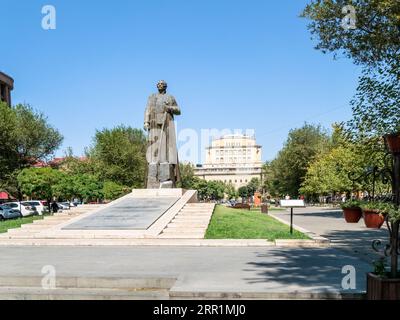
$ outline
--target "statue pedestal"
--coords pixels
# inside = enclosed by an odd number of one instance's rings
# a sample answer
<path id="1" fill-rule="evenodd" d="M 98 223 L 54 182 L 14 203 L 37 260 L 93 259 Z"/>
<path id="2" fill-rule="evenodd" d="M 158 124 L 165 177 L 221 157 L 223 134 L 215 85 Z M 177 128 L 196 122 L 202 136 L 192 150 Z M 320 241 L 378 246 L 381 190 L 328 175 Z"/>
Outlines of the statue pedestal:
<path id="1" fill-rule="evenodd" d="M 183 196 L 184 192 L 184 190 L 180 188 L 174 188 L 170 189 L 133 189 L 131 196 L 134 197 L 140 198 L 167 197 L 177 197 L 179 198 Z"/>

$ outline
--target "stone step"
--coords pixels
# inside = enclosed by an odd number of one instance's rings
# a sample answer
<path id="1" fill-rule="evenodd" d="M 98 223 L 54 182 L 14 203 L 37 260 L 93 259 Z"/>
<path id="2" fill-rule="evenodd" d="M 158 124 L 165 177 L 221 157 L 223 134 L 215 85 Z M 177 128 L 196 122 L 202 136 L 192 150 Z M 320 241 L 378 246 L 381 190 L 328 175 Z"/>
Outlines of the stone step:
<path id="1" fill-rule="evenodd" d="M 205 234 L 203 233 L 207 230 L 203 229 L 197 229 L 199 228 L 191 229 L 177 229 L 175 228 L 169 229 L 168 228 L 163 230 L 163 234 L 171 233 L 184 234 Z"/>
<path id="2" fill-rule="evenodd" d="M 178 215 L 174 218 L 176 219 L 189 220 L 191 219 L 196 220 L 209 220 L 210 218 L 210 216 L 204 216 L 188 215 Z"/>
<path id="3" fill-rule="evenodd" d="M 159 234 L 159 238 L 170 239 L 204 239 L 204 233 L 199 234 L 195 233 L 190 234 L 172 233 L 164 233 L 160 235 Z"/>
<path id="4" fill-rule="evenodd" d="M 60 224 L 68 221 L 69 219 L 61 219 L 59 220 L 40 220 L 34 221 L 33 225 L 46 225 L 50 226 Z"/>
<path id="5" fill-rule="evenodd" d="M 167 228 L 162 232 L 182 232 L 186 233 L 193 232 L 204 232 L 208 229 L 207 228 L 195 227 L 181 227 L 179 226 L 177 227 L 172 226 Z"/>
<path id="6" fill-rule="evenodd" d="M 23 224 L 22 226 L 21 224 L 21 229 L 27 230 L 26 229 L 36 230 L 40 230 L 49 228 L 49 226 L 45 224 Z"/>
<path id="7" fill-rule="evenodd" d="M 172 223 L 188 224 L 199 225 L 207 225 L 211 222 L 209 220 L 205 219 L 200 220 L 194 219 L 175 219 L 170 222 Z"/>
<path id="8" fill-rule="evenodd" d="M 186 210 L 184 209 L 191 210 L 211 210 L 212 208 L 213 207 L 199 206 L 184 206 L 183 209 Z"/>
<path id="9" fill-rule="evenodd" d="M 18 234 L 33 234 L 41 232 L 41 230 L 37 230 L 27 229 L 17 228 L 19 229 L 9 229 L 7 233 L 7 234 L 11 235 Z"/>
<path id="10" fill-rule="evenodd" d="M 211 208 L 197 207 L 198 208 L 193 207 L 187 208 L 189 207 L 186 207 L 182 208 L 182 210 L 193 211 L 205 211 L 209 212 L 213 210 Z"/>
<path id="11" fill-rule="evenodd" d="M 174 218 L 176 219 L 189 220 L 210 220 L 211 218 L 211 216 L 203 216 L 187 215 L 178 215 Z"/>
<path id="12" fill-rule="evenodd" d="M 207 220 L 201 220 L 203 221 L 195 220 L 185 220 L 175 219 L 170 222 L 170 224 L 178 225 L 182 225 L 191 226 L 189 225 L 198 226 L 202 226 L 207 225 L 207 226 L 211 223 Z"/>
<path id="13" fill-rule="evenodd" d="M 11 234 L 7 235 L 7 238 L 5 239 L 34 239 L 34 235 L 36 234 L 26 234 L 20 233 L 22 234 Z"/>
<path id="14" fill-rule="evenodd" d="M 203 229 L 207 227 L 209 225 L 204 224 L 200 224 L 186 223 L 171 223 L 166 227 L 169 228 L 201 228 Z"/>
<path id="15" fill-rule="evenodd" d="M 119 289 L 139 290 L 148 289 L 168 289 L 173 286 L 177 279 L 173 277 L 148 275 L 144 275 L 139 277 L 133 276 L 112 276 L 104 277 L 82 276 L 56 276 L 56 287 L 65 289 L 72 288 L 84 288 Z M 0 277 L 0 287 L 41 287 L 42 283 L 43 277 L 35 276 L 4 275 Z"/>
<path id="16" fill-rule="evenodd" d="M 212 214 L 208 211 L 191 211 L 183 210 L 179 212 L 180 216 L 181 214 L 196 215 L 210 215 Z"/>
<path id="17" fill-rule="evenodd" d="M 76 289 L 76 288 L 47 290 L 42 288 L 22 287 L 0 287 L 0 299 L 3 300 L 165 300 L 169 298 L 169 294 L 168 290 L 132 290 L 110 289 Z"/>

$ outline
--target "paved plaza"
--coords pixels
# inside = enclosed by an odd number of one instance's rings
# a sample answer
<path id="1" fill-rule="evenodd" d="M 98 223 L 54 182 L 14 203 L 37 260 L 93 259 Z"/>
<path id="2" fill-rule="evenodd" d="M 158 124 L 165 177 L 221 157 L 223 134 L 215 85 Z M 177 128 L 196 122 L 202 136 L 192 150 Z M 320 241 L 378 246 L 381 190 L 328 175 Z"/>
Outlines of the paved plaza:
<path id="1" fill-rule="evenodd" d="M 42 277 L 41 269 L 47 265 L 54 266 L 58 277 L 104 277 L 141 278 L 155 277 L 176 279 L 170 290 L 173 294 L 192 297 L 203 293 L 214 294 L 221 296 L 238 293 L 252 294 L 256 297 L 268 297 L 275 298 L 284 297 L 295 298 L 304 294 L 322 294 L 323 298 L 327 294 L 352 293 L 365 291 L 365 273 L 371 269 L 368 264 L 342 251 L 333 249 L 277 248 L 255 248 L 251 247 L 243 248 L 148 247 L 65 247 L 61 249 L 57 247 L 0 247 L 1 261 L 0 268 L 1 277 L 30 276 Z M 341 286 L 343 276 L 341 272 L 344 265 L 354 265 L 357 269 L 357 290 L 344 291 Z"/>
<path id="2" fill-rule="evenodd" d="M 53 266 L 58 277 L 76 277 L 85 279 L 100 278 L 104 279 L 116 278 L 122 281 L 129 279 L 157 279 L 157 283 L 169 283 L 167 287 L 158 298 L 222 298 L 299 299 L 322 298 L 360 298 L 366 289 L 366 273 L 372 270 L 371 261 L 375 258 L 369 245 L 373 239 L 385 239 L 387 230 L 367 230 L 361 220 L 359 224 L 346 224 L 340 211 L 321 208 L 295 209 L 294 221 L 296 225 L 332 240 L 332 246 L 324 248 L 288 247 L 274 246 L 210 246 L 171 245 L 133 246 L 11 246 L 4 245 L 0 247 L 1 262 L 0 267 L 0 279 L 22 279 L 19 283 L 25 283 L 24 277 L 42 277 L 42 267 Z M 346 265 L 354 266 L 356 270 L 356 290 L 343 290 L 342 285 L 343 276 L 342 269 Z M 289 221 L 289 212 L 282 211 L 270 213 L 284 220 Z M 1 285 L 0 296 L 6 290 L 12 290 Z"/>
<path id="3" fill-rule="evenodd" d="M 382 241 L 382 244 L 386 244 L 388 240 L 388 232 L 385 225 L 380 229 L 367 229 L 362 219 L 356 224 L 349 224 L 344 221 L 342 210 L 319 207 L 309 207 L 307 208 L 298 208 L 294 209 L 294 225 L 304 228 L 314 233 L 327 238 L 331 241 L 331 246 L 351 253 L 370 263 L 379 256 L 372 250 L 372 241 L 378 239 Z M 287 222 L 290 222 L 290 210 L 279 212 L 273 212 L 272 215 Z"/>

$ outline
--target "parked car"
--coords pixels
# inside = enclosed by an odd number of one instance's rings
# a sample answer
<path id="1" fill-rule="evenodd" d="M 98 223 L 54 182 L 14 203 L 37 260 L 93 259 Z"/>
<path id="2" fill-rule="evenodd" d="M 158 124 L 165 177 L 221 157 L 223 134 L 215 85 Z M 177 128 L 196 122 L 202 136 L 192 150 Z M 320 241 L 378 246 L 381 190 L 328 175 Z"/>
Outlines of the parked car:
<path id="1" fill-rule="evenodd" d="M 35 206 L 31 206 L 26 204 L 25 205 L 20 202 L 10 202 L 5 205 L 13 209 L 18 210 L 20 211 L 23 217 L 35 215 L 39 214 Z"/>
<path id="2" fill-rule="evenodd" d="M 68 202 L 61 202 L 56 204 L 58 205 L 58 206 L 60 210 L 70 210 L 70 203 Z"/>
<path id="3" fill-rule="evenodd" d="M 29 200 L 31 201 L 27 201 L 21 202 L 22 204 L 27 206 L 36 207 L 37 210 L 39 215 L 43 215 L 44 213 L 48 212 L 48 208 L 45 204 L 45 202 L 37 200 Z"/>
<path id="4" fill-rule="evenodd" d="M 20 211 L 12 208 L 6 205 L 0 205 L 0 221 L 3 220 L 19 218 L 23 217 Z"/>

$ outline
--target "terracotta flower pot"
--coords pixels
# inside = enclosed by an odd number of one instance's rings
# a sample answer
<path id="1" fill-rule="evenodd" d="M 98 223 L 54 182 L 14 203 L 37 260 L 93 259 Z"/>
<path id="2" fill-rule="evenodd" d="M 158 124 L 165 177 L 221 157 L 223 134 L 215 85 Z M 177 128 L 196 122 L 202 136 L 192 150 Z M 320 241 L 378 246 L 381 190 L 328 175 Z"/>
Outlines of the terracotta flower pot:
<path id="1" fill-rule="evenodd" d="M 367 300 L 400 300 L 400 279 L 383 278 L 379 276 L 372 273 L 367 273 Z"/>
<path id="2" fill-rule="evenodd" d="M 384 223 L 385 221 L 385 216 L 379 213 L 379 211 L 375 210 L 364 210 L 364 221 L 367 228 L 376 229 L 380 229 Z"/>
<path id="3" fill-rule="evenodd" d="M 386 141 L 389 149 L 391 153 L 400 153 L 400 133 L 398 134 L 394 134 L 385 136 Z"/>
<path id="4" fill-rule="evenodd" d="M 361 208 L 344 208 L 343 211 L 344 217 L 347 223 L 358 223 L 360 220 L 362 216 L 362 212 Z"/>

